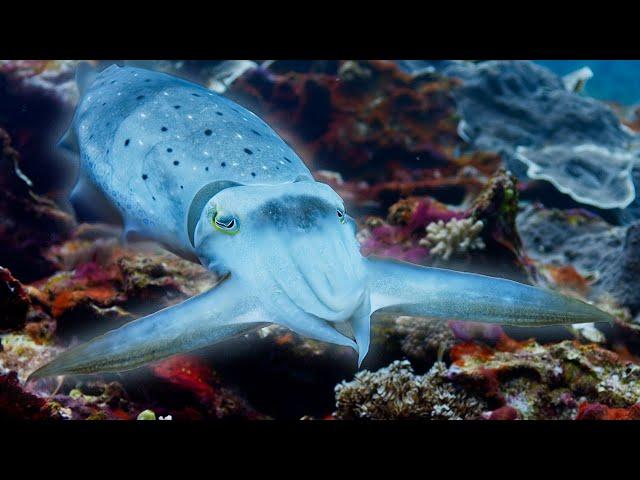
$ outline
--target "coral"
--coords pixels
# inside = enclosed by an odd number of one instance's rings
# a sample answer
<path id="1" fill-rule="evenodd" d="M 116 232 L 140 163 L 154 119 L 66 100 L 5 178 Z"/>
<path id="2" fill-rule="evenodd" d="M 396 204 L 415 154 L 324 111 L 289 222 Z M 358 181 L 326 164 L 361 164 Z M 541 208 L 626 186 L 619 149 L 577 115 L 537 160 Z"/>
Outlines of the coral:
<path id="1" fill-rule="evenodd" d="M 54 202 L 42 196 L 36 195 L 31 188 L 30 181 L 20 170 L 21 161 L 17 151 L 12 148 L 10 138 L 4 130 L 0 129 L 0 265 L 9 269 L 16 278 L 23 282 L 30 281 L 52 273 L 57 269 L 57 265 L 44 255 L 46 248 L 66 238 L 75 222 L 69 215 L 58 209 Z"/>
<path id="2" fill-rule="evenodd" d="M 124 290 L 128 295 L 145 298 L 154 296 L 154 291 L 166 294 L 174 292 L 183 296 L 192 296 L 212 288 L 217 283 L 218 278 L 199 264 L 180 258 L 161 249 L 157 248 L 147 252 L 130 252 L 118 260 L 118 265 L 123 276 Z"/>
<path id="3" fill-rule="evenodd" d="M 0 266 L 0 330 L 16 329 L 22 326 L 25 322 L 30 305 L 30 299 L 23 285 L 11 275 L 10 271 Z"/>
<path id="4" fill-rule="evenodd" d="M 630 146 L 632 137 L 609 107 L 594 99 L 577 95 L 566 90 L 561 79 L 542 67 L 527 61 L 489 61 L 476 64 L 469 63 L 456 65 L 448 70 L 447 75 L 462 77 L 462 85 L 453 92 L 462 120 L 458 129 L 463 137 L 478 150 L 498 152 L 505 157 L 508 167 L 519 173 L 523 161 L 529 166 L 528 174 L 534 178 L 552 179 L 554 185 L 577 201 L 604 208 L 625 207 L 632 201 L 635 195 L 630 176 L 632 161 Z M 517 154 L 518 147 L 524 147 Z"/>
<path id="5" fill-rule="evenodd" d="M 585 66 L 579 69 L 573 71 L 563 76 L 562 80 L 566 90 L 572 92 L 579 92 L 583 90 L 588 80 L 593 77 L 593 72 L 590 68 Z"/>
<path id="6" fill-rule="evenodd" d="M 376 217 L 371 217 L 366 220 L 364 229 L 360 230 L 358 237 L 363 255 L 373 254 L 416 262 L 424 260 L 428 254 L 428 249 L 420 245 L 420 241 L 424 234 L 424 230 L 428 224 L 440 220 L 449 221 L 454 218 L 461 218 L 463 213 L 452 211 L 443 204 L 431 198 L 410 197 L 399 201 L 390 207 L 386 222 Z"/>
<path id="7" fill-rule="evenodd" d="M 353 381 L 349 382 L 344 381 L 336 386 L 336 408 L 335 417 L 341 419 L 415 419 L 419 418 L 436 419 L 458 419 L 479 417 L 485 406 L 484 402 L 457 389 L 446 378 L 446 368 L 442 362 L 436 363 L 426 375 L 415 375 L 409 361 L 395 361 L 387 367 L 372 373 L 366 370 L 357 373 Z"/>
<path id="8" fill-rule="evenodd" d="M 569 341 L 543 346 L 533 341 L 501 343 L 494 349 L 473 344 L 459 344 L 454 346 L 451 352 L 453 362 L 448 372 L 449 378 L 457 385 L 483 393 L 485 398 L 516 408 L 524 419 L 556 418 L 575 418 L 578 412 L 578 399 L 583 398 L 592 403 L 602 403 L 610 407 L 621 408 L 636 404 L 640 399 L 640 367 L 622 360 L 617 354 L 594 345 L 584 345 Z"/>
<path id="9" fill-rule="evenodd" d="M 634 200 L 636 194 L 631 175 L 631 171 L 634 164 L 634 154 L 625 150 L 607 148 L 589 143 L 576 145 L 568 144 L 550 145 L 539 148 L 521 147 L 516 148 L 515 158 L 527 165 L 527 174 L 530 178 L 549 181 L 561 192 L 569 195 L 578 202 L 604 209 L 625 208 Z"/>
<path id="10" fill-rule="evenodd" d="M 199 415 L 205 418 L 230 418 L 234 417 L 252 419 L 266 418 L 250 407 L 246 401 L 236 394 L 221 385 L 220 380 L 209 367 L 196 357 L 185 355 L 179 355 L 156 363 L 152 368 L 153 373 L 158 377 L 168 382 L 176 388 L 192 393 L 202 405 L 205 411 Z"/>
<path id="11" fill-rule="evenodd" d="M 255 62 L 247 60 L 227 60 L 212 68 L 209 77 L 207 85 L 208 88 L 221 94 L 225 92 L 234 81 L 247 71 L 258 67 Z"/>
<path id="12" fill-rule="evenodd" d="M 426 360 L 448 351 L 454 345 L 454 335 L 447 321 L 427 319 L 416 317 L 400 316 L 394 319 L 394 326 L 393 333 L 399 338 L 401 350 L 406 356 L 413 360 Z"/>
<path id="13" fill-rule="evenodd" d="M 427 236 L 418 243 L 429 248 L 430 254 L 436 256 L 440 256 L 446 260 L 453 254 L 463 254 L 470 250 L 480 250 L 486 248 L 483 240 L 479 236 L 483 228 L 483 223 L 479 220 L 475 221 L 471 218 L 460 220 L 453 218 L 445 224 L 442 220 L 430 223 L 426 228 Z"/>
<path id="14" fill-rule="evenodd" d="M 576 418 L 578 420 L 640 420 L 640 404 L 635 404 L 628 408 L 611 408 L 605 405 L 599 403 L 591 404 L 585 402 L 585 403 L 580 404 L 578 414 Z"/>
<path id="15" fill-rule="evenodd" d="M 38 420 L 57 419 L 61 417 L 53 410 L 48 407 L 46 401 L 39 397 L 26 391 L 21 387 L 15 372 L 10 372 L 6 375 L 0 373 L 0 420 Z"/>
<path id="16" fill-rule="evenodd" d="M 339 171 L 345 182 L 336 189 L 347 198 L 354 196 L 359 204 L 382 202 L 383 208 L 404 196 L 428 194 L 456 199 L 459 204 L 467 190 L 480 191 L 483 175 L 469 175 L 464 172 L 472 165 L 478 173 L 492 173 L 499 164 L 496 156 L 479 154 L 457 155 L 456 148 L 460 143 L 456 131 L 455 105 L 450 93 L 457 81 L 439 76 L 416 76 L 405 73 L 390 61 L 337 61 L 331 68 L 311 67 L 302 70 L 292 62 L 275 62 L 247 71 L 235 81 L 227 92 L 230 97 L 258 113 L 300 152 L 312 169 Z"/>
<path id="17" fill-rule="evenodd" d="M 48 404 L 50 408 L 58 412 L 64 419 L 83 420 L 135 420 L 141 411 L 150 410 L 140 402 L 132 399 L 125 391 L 122 385 L 117 382 L 105 382 L 101 380 L 94 380 L 84 383 L 79 381 L 72 389 L 58 393 L 49 399 Z M 164 413 L 167 409 L 159 407 Z"/>
<path id="18" fill-rule="evenodd" d="M 50 93 L 54 96 L 58 96 L 60 101 L 72 105 L 77 103 L 78 97 L 77 87 L 75 83 L 75 68 L 78 61 L 64 60 L 1 60 L 0 65 L 0 74 L 5 76 L 9 82 L 13 82 L 12 87 L 17 88 L 39 90 Z M 31 96 L 37 95 L 33 92 L 29 92 Z"/>
<path id="19" fill-rule="evenodd" d="M 515 256 L 521 256 L 521 243 L 516 226 L 516 218 L 518 210 L 518 183 L 516 177 L 507 170 L 500 168 L 491 176 L 474 202 L 470 210 L 471 218 L 482 221 L 486 232 L 485 237 L 491 239 L 512 252 Z"/>
<path id="20" fill-rule="evenodd" d="M 351 357 L 351 352 L 348 347 L 330 344 L 298 335 L 287 328 L 276 324 L 272 324 L 258 330 L 253 334 L 248 334 L 252 337 L 257 336 L 261 341 L 269 344 L 278 349 L 281 355 L 291 356 L 300 360 L 310 359 L 331 358 L 338 360 L 342 357 Z"/>
<path id="21" fill-rule="evenodd" d="M 5 374 L 13 372 L 21 382 L 24 382 L 30 373 L 51 360 L 60 353 L 61 349 L 47 344 L 39 344 L 28 335 L 17 333 L 0 336 L 0 373 Z"/>
<path id="22" fill-rule="evenodd" d="M 475 322 L 459 321 L 450 321 L 448 324 L 456 340 L 467 342 L 474 340 L 480 340 L 490 344 L 494 344 L 504 337 L 504 333 L 502 327 L 498 325 Z"/>
<path id="23" fill-rule="evenodd" d="M 489 420 L 516 420 L 520 418 L 520 414 L 518 410 L 513 407 L 509 406 L 502 406 L 491 412 L 488 412 L 482 416 Z"/>
<path id="24" fill-rule="evenodd" d="M 14 140 L 14 147 L 20 152 L 22 159 L 20 167 L 31 181 L 34 191 L 39 194 L 58 194 L 75 180 L 75 176 L 67 158 L 53 147 L 60 137 L 73 114 L 73 110 L 78 99 L 78 93 L 75 83 L 75 67 L 78 61 L 34 60 L 24 61 L 10 60 L 0 62 L 0 125 Z M 50 175 L 53 170 L 57 175 Z"/>
<path id="25" fill-rule="evenodd" d="M 611 226 L 600 218 L 584 211 L 563 211 L 543 208 L 539 206 L 532 206 L 525 209 L 518 217 L 518 225 L 527 253 L 537 263 L 539 271 L 548 272 L 550 279 L 561 286 L 565 285 L 595 301 L 599 301 L 606 297 L 611 297 L 621 307 L 628 308 L 634 316 L 640 309 L 640 293 L 636 287 L 636 280 L 640 274 L 640 223 L 632 224 L 628 226 Z M 578 275 L 571 273 L 571 269 Z"/>
<path id="26" fill-rule="evenodd" d="M 387 313 L 377 313 L 371 318 L 372 355 L 376 360 L 375 365 L 384 365 L 396 358 L 400 357 L 409 359 L 414 365 L 419 367 L 432 365 L 434 361 L 444 358 L 456 340 L 454 334 L 447 321 L 419 317 L 399 316 Z"/>
<path id="27" fill-rule="evenodd" d="M 95 228 L 91 230 L 82 225 L 72 233 L 72 239 L 48 249 L 46 256 L 62 267 L 56 274 L 32 284 L 39 293 L 39 298 L 45 309 L 57 322 L 57 334 L 64 339 L 77 334 L 84 338 L 120 325 L 142 314 L 171 305 L 181 300 L 212 288 L 218 281 L 217 277 L 200 265 L 180 258 L 156 246 L 138 245 L 136 249 L 123 248 L 112 235 L 111 230 Z M 86 329 L 88 324 L 93 325 L 93 329 Z"/>

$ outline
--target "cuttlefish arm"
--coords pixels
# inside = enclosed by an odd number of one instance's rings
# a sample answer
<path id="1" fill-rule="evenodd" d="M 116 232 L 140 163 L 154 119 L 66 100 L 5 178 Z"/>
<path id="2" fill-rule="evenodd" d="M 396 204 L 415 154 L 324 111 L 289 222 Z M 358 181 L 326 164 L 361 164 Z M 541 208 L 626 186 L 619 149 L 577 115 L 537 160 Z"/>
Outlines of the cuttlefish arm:
<path id="1" fill-rule="evenodd" d="M 31 374 L 30 379 L 66 374 L 84 374 L 88 373 L 129 370 L 153 361 L 206 346 L 249 331 L 268 321 L 257 300 L 249 295 L 238 280 L 231 277 L 215 288 L 185 301 L 129 323 L 61 354 L 52 361 Z"/>
<path id="2" fill-rule="evenodd" d="M 574 298 L 567 297 L 555 292 L 504 279 L 469 273 L 420 266 L 403 262 L 373 258 L 366 258 L 373 313 L 379 310 L 399 314 L 520 326 L 535 326 L 597 322 L 611 322 L 613 317 L 593 306 Z"/>

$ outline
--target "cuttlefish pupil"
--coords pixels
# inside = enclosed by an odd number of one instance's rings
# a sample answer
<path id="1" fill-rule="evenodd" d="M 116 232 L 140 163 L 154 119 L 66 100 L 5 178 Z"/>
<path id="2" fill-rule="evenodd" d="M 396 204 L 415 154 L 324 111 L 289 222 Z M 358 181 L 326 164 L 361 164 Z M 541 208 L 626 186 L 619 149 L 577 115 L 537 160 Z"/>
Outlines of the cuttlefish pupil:
<path id="1" fill-rule="evenodd" d="M 78 182 L 72 193 L 72 203 L 95 208 L 96 217 L 107 212 L 118 215 L 126 231 L 161 243 L 174 252 L 199 261 L 225 279 L 213 289 L 125 325 L 66 352 L 33 373 L 31 378 L 55 375 L 128 370 L 162 358 L 207 346 L 273 322 L 305 336 L 355 349 L 360 364 L 369 350 L 371 314 L 382 311 L 394 314 L 526 326 L 612 321 L 611 316 L 584 302 L 549 291 L 503 279 L 362 256 L 355 235 L 355 223 L 345 212 L 343 200 L 332 188 L 316 181 L 297 154 L 256 115 L 226 98 L 190 82 L 161 73 L 114 65 L 99 73 L 81 63 L 77 79 L 82 96 L 71 127 L 59 144 L 75 158 L 71 165 L 79 165 Z"/>
<path id="2" fill-rule="evenodd" d="M 238 220 L 234 217 L 230 215 L 215 215 L 212 224 L 215 228 L 223 233 L 234 235 L 239 232 L 239 224 Z"/>

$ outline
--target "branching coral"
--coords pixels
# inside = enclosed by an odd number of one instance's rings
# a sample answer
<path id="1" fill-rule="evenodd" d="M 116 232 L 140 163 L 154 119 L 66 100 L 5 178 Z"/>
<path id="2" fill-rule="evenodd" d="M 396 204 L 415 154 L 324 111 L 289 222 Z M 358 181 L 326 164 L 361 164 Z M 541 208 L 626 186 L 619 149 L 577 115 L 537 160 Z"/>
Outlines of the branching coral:
<path id="1" fill-rule="evenodd" d="M 446 260 L 450 258 L 452 254 L 456 254 L 465 253 L 470 250 L 480 250 L 485 248 L 484 240 L 479 236 L 482 231 L 483 225 L 482 221 L 471 218 L 463 219 L 459 220 L 454 218 L 445 223 L 441 220 L 429 224 L 426 228 L 427 236 L 420 241 L 420 244 L 429 248 L 432 255 L 439 256 Z"/>
<path id="2" fill-rule="evenodd" d="M 336 404 L 337 410 L 334 415 L 341 419 L 403 419 L 416 418 L 439 419 L 457 419 L 478 417 L 486 406 L 484 402 L 459 390 L 446 379 L 446 366 L 441 362 L 437 362 L 428 373 L 422 376 L 415 375 L 410 363 L 406 361 L 395 361 L 387 367 L 374 372 L 360 371 L 351 382 L 343 382 L 336 386 Z"/>

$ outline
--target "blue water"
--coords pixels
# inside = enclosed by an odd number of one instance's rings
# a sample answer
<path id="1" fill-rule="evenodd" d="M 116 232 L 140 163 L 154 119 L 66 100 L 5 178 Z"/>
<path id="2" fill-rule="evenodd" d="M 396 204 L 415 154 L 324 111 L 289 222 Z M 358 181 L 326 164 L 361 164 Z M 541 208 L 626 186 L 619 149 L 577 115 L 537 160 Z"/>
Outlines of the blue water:
<path id="1" fill-rule="evenodd" d="M 613 101 L 628 105 L 640 102 L 640 60 L 542 60 L 535 63 L 543 65 L 561 76 L 588 65 L 595 75 L 586 83 L 585 94 L 602 100 Z"/>

